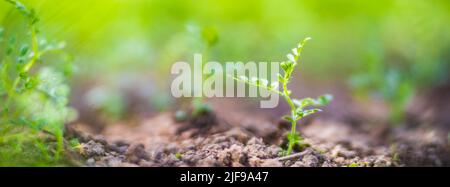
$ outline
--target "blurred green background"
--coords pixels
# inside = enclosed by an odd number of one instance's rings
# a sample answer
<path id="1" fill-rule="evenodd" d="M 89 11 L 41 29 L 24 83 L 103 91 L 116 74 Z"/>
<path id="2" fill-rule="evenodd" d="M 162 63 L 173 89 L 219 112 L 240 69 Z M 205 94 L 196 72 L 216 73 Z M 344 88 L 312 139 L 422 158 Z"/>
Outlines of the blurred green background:
<path id="1" fill-rule="evenodd" d="M 313 38 L 303 56 L 304 63 L 300 74 L 308 80 L 344 83 L 367 95 L 375 93 L 388 99 L 407 96 L 412 91 L 429 87 L 447 81 L 449 77 L 450 51 L 450 6 L 449 0 L 383 0 L 373 1 L 351 0 L 284 0 L 249 0 L 245 1 L 229 0 L 210 1 L 206 0 L 78 0 L 74 1 L 48 0 L 24 0 L 24 4 L 35 9 L 42 20 L 39 23 L 42 35 L 51 40 L 67 42 L 67 49 L 74 57 L 76 71 L 72 80 L 72 85 L 79 85 L 83 82 L 100 82 L 113 90 L 123 84 L 142 85 L 142 92 L 161 93 L 156 100 L 161 105 L 168 103 L 166 98 L 170 77 L 169 71 L 172 63 L 180 60 L 191 61 L 193 52 L 201 52 L 195 34 L 195 28 L 213 28 L 219 36 L 218 44 L 210 49 L 210 59 L 222 62 L 231 61 L 277 61 L 285 59 L 285 54 L 300 40 L 308 36 Z M 22 19 L 16 11 L 4 2 L 0 2 L 0 22 L 6 28 L 20 29 Z M 120 105 L 110 101 L 112 113 L 120 111 Z M 135 84 L 134 79 L 142 81 Z M 149 94 L 155 97 L 159 94 Z"/>

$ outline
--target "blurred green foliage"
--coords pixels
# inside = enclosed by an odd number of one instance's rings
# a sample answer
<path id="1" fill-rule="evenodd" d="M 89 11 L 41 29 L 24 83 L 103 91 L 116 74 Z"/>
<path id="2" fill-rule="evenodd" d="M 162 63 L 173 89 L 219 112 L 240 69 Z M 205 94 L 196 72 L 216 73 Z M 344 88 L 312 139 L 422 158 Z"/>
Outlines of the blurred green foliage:
<path id="1" fill-rule="evenodd" d="M 90 0 L 62 1 L 56 0 L 24 0 L 23 4 L 36 10 L 29 15 L 39 15 L 40 37 L 50 39 L 38 41 L 42 50 L 62 47 L 57 41 L 67 41 L 66 51 L 74 56 L 75 68 L 67 63 L 51 63 L 52 69 L 43 68 L 32 72 L 33 76 L 22 74 L 21 79 L 25 84 L 21 88 L 38 88 L 39 79 L 50 74 L 60 80 L 52 82 L 56 95 L 57 107 L 64 107 L 69 90 L 63 79 L 74 72 L 74 78 L 70 85 L 77 88 L 82 80 L 88 79 L 92 82 L 101 82 L 109 94 L 101 105 L 114 116 L 122 116 L 124 97 L 120 93 L 120 80 L 130 75 L 142 74 L 148 76 L 151 81 L 141 80 L 142 85 L 151 85 L 153 89 L 148 104 L 161 106 L 169 103 L 166 98 L 170 79 L 169 68 L 176 61 L 191 61 L 193 52 L 203 52 L 191 31 L 195 27 L 204 28 L 200 35 L 212 48 L 208 49 L 209 59 L 221 62 L 232 61 L 275 61 L 284 58 L 283 53 L 290 49 L 293 41 L 309 36 L 315 39 L 303 58 L 304 63 L 301 72 L 302 79 L 339 83 L 349 80 L 354 91 L 370 96 L 376 95 L 391 103 L 393 110 L 401 111 L 408 100 L 417 91 L 449 80 L 450 56 L 450 1 L 446 0 L 385 0 L 371 1 L 349 0 L 249 0 L 243 1 L 229 0 Z M 6 60 L 15 66 L 26 63 L 33 47 L 29 44 L 30 36 L 27 23 L 15 8 L 1 0 L 0 5 L 0 60 L 4 69 Z M 42 57 L 42 67 L 50 61 L 64 62 L 72 60 L 72 56 L 52 53 Z M 40 104 L 42 97 L 31 94 L 23 97 Z M 61 117 L 44 116 L 59 122 Z M 0 90 L 4 88 L 8 83 L 1 83 Z"/>
<path id="2" fill-rule="evenodd" d="M 371 49 L 373 41 L 378 41 L 385 52 L 388 63 L 399 63 L 403 65 L 409 65 L 413 63 L 423 63 L 425 67 L 419 69 L 424 79 L 435 72 L 435 67 L 428 62 L 446 60 L 444 52 L 448 50 L 450 37 L 448 24 L 442 24 L 450 21 L 450 3 L 445 0 L 422 1 L 418 0 L 384 0 L 373 2 L 349 0 L 293 1 L 259 0 L 242 1 L 173 0 L 169 1 L 157 0 L 144 1 L 140 0 L 83 0 L 75 1 L 37 0 L 29 0 L 25 3 L 35 7 L 45 22 L 43 26 L 47 34 L 58 40 L 65 40 L 72 45 L 67 48 L 77 56 L 77 61 L 83 73 L 96 72 L 102 69 L 105 75 L 112 75 L 108 71 L 138 71 L 142 67 L 170 66 L 174 60 L 187 59 L 182 55 L 161 61 L 163 55 L 179 50 L 184 49 L 184 54 L 191 54 L 192 50 L 199 50 L 188 46 L 186 29 L 191 23 L 214 28 L 222 38 L 211 52 L 217 61 L 236 60 L 277 60 L 292 42 L 309 35 L 317 41 L 311 46 L 313 53 L 305 56 L 305 60 L 315 62 L 303 67 L 312 75 L 319 72 L 324 76 L 346 75 L 351 71 L 357 69 L 364 60 L 366 52 Z M 4 23 L 13 22 L 15 17 L 8 14 L 10 7 L 1 6 L 1 17 Z"/>
<path id="3" fill-rule="evenodd" d="M 70 63 L 59 58 L 68 56 L 62 51 L 63 45 L 49 42 L 40 37 L 40 32 L 37 25 L 39 20 L 34 10 L 28 8 L 18 1 L 7 0 L 0 2 L 11 7 L 15 14 L 21 18 L 17 22 L 17 29 L 11 30 L 8 26 L 2 29 L 3 33 L 2 37 L 8 41 L 0 43 L 0 96 L 2 100 L 0 104 L 0 165 L 44 165 L 60 163 L 60 155 L 64 152 L 63 135 L 64 123 L 74 116 L 75 112 L 67 107 L 70 88 L 66 83 L 66 78 L 70 72 Z M 52 61 L 58 61 L 57 65 L 52 65 Z"/>
<path id="4" fill-rule="evenodd" d="M 449 57 L 445 53 L 449 48 L 450 35 L 448 22 L 450 21 L 450 3 L 445 0 L 383 0 L 374 2 L 351 0 L 324 0 L 320 1 L 306 0 L 301 1 L 253 0 L 246 1 L 222 0 L 215 1 L 199 0 L 151 0 L 147 1 L 139 0 L 80 0 L 76 1 L 38 0 L 29 0 L 25 3 L 35 7 L 45 21 L 43 27 L 48 35 L 58 40 L 65 40 L 72 45 L 67 48 L 78 57 L 76 61 L 82 73 L 87 74 L 100 71 L 106 76 L 115 76 L 125 71 L 141 71 L 156 67 L 164 69 L 176 60 L 188 60 L 186 56 L 192 54 L 192 50 L 199 50 L 189 46 L 187 28 L 191 23 L 214 28 L 222 38 L 210 52 L 215 60 L 222 61 L 232 60 L 253 61 L 257 60 L 266 61 L 280 59 L 291 43 L 306 36 L 314 37 L 316 41 L 311 47 L 312 53 L 305 55 L 305 61 L 313 61 L 303 67 L 307 75 L 320 79 L 338 76 L 343 77 L 363 66 L 365 55 L 371 48 L 373 41 L 377 41 L 385 52 L 387 64 L 398 64 L 402 67 L 416 63 L 421 64 L 415 71 L 419 71 L 422 81 L 433 79 L 441 79 L 447 75 L 440 67 L 442 63 L 447 62 Z M 14 22 L 15 17 L 10 15 L 10 7 L 0 6 L 0 18 L 6 26 Z"/>

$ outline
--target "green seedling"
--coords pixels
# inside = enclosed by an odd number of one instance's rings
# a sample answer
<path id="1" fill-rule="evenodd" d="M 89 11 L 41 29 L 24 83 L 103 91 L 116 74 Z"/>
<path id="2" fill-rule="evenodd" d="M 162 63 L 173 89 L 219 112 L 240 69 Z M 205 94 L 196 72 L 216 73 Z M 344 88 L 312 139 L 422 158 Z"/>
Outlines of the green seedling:
<path id="1" fill-rule="evenodd" d="M 384 62 L 388 60 L 384 57 L 384 53 L 381 47 L 376 45 L 371 47 L 365 56 L 359 71 L 350 77 L 349 83 L 353 90 L 355 95 L 359 98 L 363 98 L 367 99 L 368 96 L 382 99 L 386 103 L 390 110 L 390 112 L 387 121 L 392 124 L 398 124 L 404 122 L 406 106 L 411 100 L 418 83 L 413 76 L 408 72 L 412 71 L 407 67 L 398 68 L 392 67 Z"/>
<path id="2" fill-rule="evenodd" d="M 201 31 L 200 37 L 201 37 L 203 51 L 203 55 L 202 68 L 203 70 L 204 62 L 208 60 L 208 55 L 209 57 L 210 50 L 213 46 L 217 44 L 218 40 L 218 35 L 216 30 L 212 27 L 203 27 Z M 192 101 L 193 111 L 193 116 L 198 116 L 208 112 L 212 111 L 211 107 L 207 104 L 205 103 L 203 97 L 197 97 Z M 210 77 L 214 75 L 215 74 L 209 74 L 202 76 L 203 80 L 202 79 L 203 82 Z"/>
<path id="3" fill-rule="evenodd" d="M 297 99 L 293 99 L 291 96 L 291 92 L 288 88 L 288 84 L 292 81 L 292 75 L 298 63 L 302 50 L 306 43 L 311 38 L 306 38 L 298 44 L 296 48 L 292 49 L 292 52 L 287 55 L 288 60 L 283 62 L 280 64 L 283 74 L 278 74 L 278 81 L 274 81 L 270 84 L 268 80 L 256 77 L 249 78 L 245 76 L 232 77 L 237 80 L 253 86 L 259 87 L 278 94 L 283 97 L 290 107 L 291 111 L 290 115 L 283 116 L 283 119 L 291 123 L 291 131 L 287 136 L 288 142 L 288 146 L 285 155 L 289 155 L 292 153 L 294 146 L 302 144 L 302 138 L 296 131 L 296 126 L 298 121 L 305 117 L 320 111 L 322 110 L 315 108 L 309 108 L 312 106 L 320 106 L 327 105 L 331 101 L 332 97 L 331 95 L 327 95 L 321 96 L 316 99 L 311 98 Z M 278 88 L 281 82 L 281 92 Z"/>
<path id="4" fill-rule="evenodd" d="M 208 60 L 208 57 L 210 53 L 211 48 L 217 44 L 218 40 L 218 35 L 216 29 L 213 27 L 200 27 L 194 24 L 188 26 L 189 31 L 192 35 L 195 40 L 193 43 L 195 44 L 195 48 L 201 49 L 202 53 L 202 61 L 201 68 L 203 71 L 204 62 Z M 192 99 L 190 104 L 192 108 L 191 116 L 195 118 L 207 113 L 212 112 L 212 108 L 205 102 L 203 97 L 196 97 Z M 177 121 L 183 121 L 187 119 L 187 117 L 181 114 L 187 113 L 179 109 L 176 113 L 175 117 Z M 202 82 L 203 82 L 210 77 L 214 76 L 214 72 L 209 74 L 203 74 L 202 78 Z"/>
<path id="5" fill-rule="evenodd" d="M 69 141 L 69 143 L 70 147 L 79 154 L 84 156 L 85 154 L 86 156 L 86 147 L 84 143 L 80 143 L 78 139 L 74 138 Z"/>
<path id="6" fill-rule="evenodd" d="M 181 159 L 183 155 L 181 154 L 183 153 L 178 152 L 175 154 L 175 158 L 180 159 Z"/>
<path id="7" fill-rule="evenodd" d="M 186 112 L 181 110 L 179 110 L 175 112 L 175 119 L 177 122 L 181 122 L 187 120 L 188 118 L 188 116 Z"/>
<path id="8" fill-rule="evenodd" d="M 80 143 L 78 139 L 76 138 L 74 138 L 70 140 L 69 143 L 70 147 L 74 148 L 78 146 L 79 144 L 80 146 Z"/>

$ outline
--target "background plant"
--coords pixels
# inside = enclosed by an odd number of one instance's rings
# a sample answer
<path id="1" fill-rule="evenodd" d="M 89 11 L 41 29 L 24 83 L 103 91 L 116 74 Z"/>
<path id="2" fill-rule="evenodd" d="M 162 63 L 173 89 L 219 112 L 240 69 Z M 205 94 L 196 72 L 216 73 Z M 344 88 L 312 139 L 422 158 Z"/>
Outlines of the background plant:
<path id="1" fill-rule="evenodd" d="M 332 97 L 331 95 L 327 95 L 321 96 L 316 99 L 311 98 L 295 99 L 291 98 L 291 92 L 288 87 L 288 85 L 292 79 L 292 75 L 297 65 L 304 46 L 309 39 L 311 38 L 307 38 L 300 42 L 297 47 L 292 49 L 292 52 L 287 55 L 288 60 L 281 63 L 280 65 L 283 71 L 283 74 L 278 74 L 278 81 L 272 81 L 271 84 L 268 80 L 261 78 L 255 77 L 249 78 L 244 75 L 234 79 L 241 81 L 250 85 L 265 89 L 273 92 L 283 97 L 290 107 L 291 111 L 290 115 L 283 116 L 283 119 L 291 123 L 291 130 L 287 137 L 288 143 L 287 150 L 285 151 L 285 155 L 289 155 L 292 153 L 294 146 L 301 145 L 302 138 L 296 131 L 296 126 L 298 121 L 307 116 L 315 113 L 322 110 L 315 108 L 308 108 L 314 106 L 320 106 L 327 105 L 331 101 Z M 278 90 L 279 83 L 281 83 L 281 91 Z"/>
<path id="2" fill-rule="evenodd" d="M 415 93 L 414 93 L 418 85 L 413 76 L 407 71 L 410 69 L 402 69 L 389 66 L 381 61 L 384 59 L 381 54 L 373 54 L 379 52 L 372 50 L 367 53 L 367 57 L 363 59 L 361 70 L 350 77 L 350 84 L 357 98 L 368 99 L 371 97 L 377 98 L 383 100 L 388 106 L 390 110 L 388 118 L 387 117 L 389 123 L 394 124 L 403 123 L 405 118 L 405 111 L 408 104 Z"/>
<path id="3" fill-rule="evenodd" d="M 70 89 L 66 82 L 66 78 L 71 74 L 70 56 L 62 51 L 65 43 L 49 42 L 39 36 L 40 31 L 37 26 L 39 19 L 35 11 L 24 6 L 21 2 L 13 0 L 6 0 L 1 4 L 10 3 L 24 18 L 24 24 L 16 27 L 24 26 L 22 32 L 14 32 L 6 27 L 2 28 L 0 55 L 0 96 L 2 100 L 0 104 L 0 145 L 3 149 L 0 149 L 0 165 L 10 164 L 15 165 L 46 165 L 59 163 L 64 148 L 63 135 L 64 123 L 74 116 L 74 111 L 67 106 Z M 49 63 L 52 59 L 58 63 Z"/>
<path id="4" fill-rule="evenodd" d="M 429 55 L 435 53 L 435 50 L 430 50 L 426 43 L 423 39 L 418 39 L 416 48 L 417 52 L 415 57 L 411 58 L 393 56 L 393 54 L 387 50 L 389 48 L 383 42 L 368 38 L 371 44 L 366 47 L 367 51 L 361 54 L 361 63 L 357 67 L 357 71 L 350 76 L 350 85 L 357 98 L 368 99 L 377 99 L 383 101 L 387 105 L 390 110 L 387 122 L 394 125 L 405 123 L 405 114 L 408 106 L 415 95 L 420 94 L 421 90 L 432 85 L 446 84 L 445 82 L 447 79 L 445 73 L 448 69 L 448 64 L 442 56 Z"/>
<path id="5" fill-rule="evenodd" d="M 187 24 L 187 30 L 190 36 L 188 42 L 192 45 L 190 46 L 196 50 L 186 54 L 191 58 L 193 53 L 201 52 L 202 57 L 202 61 L 201 68 L 203 70 L 204 63 L 208 61 L 210 54 L 211 48 L 217 44 L 218 40 L 218 33 L 214 27 L 206 27 L 208 26 L 201 27 L 194 23 Z M 212 112 L 212 108 L 204 101 L 204 96 L 194 97 L 190 102 L 192 109 L 192 116 L 197 117 L 208 112 Z M 175 113 L 176 119 L 180 121 L 186 118 L 186 112 L 180 110 Z M 214 73 L 206 74 L 202 73 L 202 82 L 215 74 Z"/>

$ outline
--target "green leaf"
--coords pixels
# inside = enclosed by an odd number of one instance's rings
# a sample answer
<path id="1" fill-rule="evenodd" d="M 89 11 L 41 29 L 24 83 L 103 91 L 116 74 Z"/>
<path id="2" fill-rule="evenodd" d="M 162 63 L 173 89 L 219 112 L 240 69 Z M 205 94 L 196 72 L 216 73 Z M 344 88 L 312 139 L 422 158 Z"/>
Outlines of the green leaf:
<path id="1" fill-rule="evenodd" d="M 25 44 L 26 45 L 21 46 L 20 50 L 19 51 L 19 56 L 24 56 L 28 53 L 29 47 L 29 46 Z"/>
<path id="2" fill-rule="evenodd" d="M 293 63 L 293 67 L 294 66 L 296 65 L 298 60 L 300 57 L 301 52 L 303 48 L 307 41 L 311 39 L 311 38 L 307 37 L 309 38 L 306 38 L 298 44 L 297 48 L 293 48 L 292 51 L 292 53 L 289 53 L 287 56 L 288 60 Z"/>
<path id="3" fill-rule="evenodd" d="M 292 49 L 292 53 L 294 56 L 298 56 L 299 55 L 298 50 L 298 48 L 294 48 Z"/>
<path id="4" fill-rule="evenodd" d="M 296 63 L 296 61 L 294 55 L 290 54 L 288 54 L 287 57 L 290 62 Z"/>
<path id="5" fill-rule="evenodd" d="M 73 138 L 69 141 L 69 145 L 73 148 L 75 148 L 75 147 L 80 145 L 80 143 L 78 139 L 77 138 Z"/>
<path id="6" fill-rule="evenodd" d="M 298 120 L 305 117 L 310 115 L 321 111 L 320 109 L 311 109 L 307 110 L 300 110 L 296 111 L 297 116 L 298 114 L 298 119 L 296 120 Z"/>
<path id="7" fill-rule="evenodd" d="M 287 71 L 288 67 L 288 66 L 286 62 L 282 62 L 281 61 L 280 66 L 284 71 Z"/>
<path id="8" fill-rule="evenodd" d="M 325 94 L 327 95 L 320 96 L 317 100 L 317 102 L 321 105 L 328 105 L 331 101 L 333 98 L 333 96 L 329 94 Z"/>
<path id="9" fill-rule="evenodd" d="M 280 83 L 284 83 L 286 80 L 281 74 L 277 74 L 278 80 Z"/>
<path id="10" fill-rule="evenodd" d="M 322 106 L 326 105 L 330 103 L 332 99 L 332 95 L 326 94 L 328 95 L 325 95 L 321 96 L 316 99 L 310 98 L 305 98 L 300 100 L 294 99 L 293 98 L 293 103 L 298 107 L 302 109 L 309 106 Z"/>
<path id="11" fill-rule="evenodd" d="M 177 110 L 175 113 L 175 118 L 177 122 L 181 122 L 186 120 L 188 119 L 188 115 L 187 112 L 181 110 Z"/>
<path id="12" fill-rule="evenodd" d="M 27 72 L 21 72 L 20 74 L 19 72 L 19 77 L 23 80 L 27 79 L 29 76 Z"/>
<path id="13" fill-rule="evenodd" d="M 177 159 L 181 159 L 183 155 L 181 154 L 183 153 L 177 152 L 175 155 L 175 156 Z"/>
<path id="14" fill-rule="evenodd" d="M 194 102 L 194 108 L 192 114 L 194 116 L 198 116 L 212 111 L 213 110 L 210 105 L 206 104 L 207 103 L 198 102 Z"/>
<path id="15" fill-rule="evenodd" d="M 25 16 L 29 19 L 29 23 L 34 24 L 39 21 L 39 18 L 38 18 L 36 13 L 34 9 L 28 10 L 21 2 L 13 0 L 5 0 L 8 2 L 14 5 L 17 10 L 18 10 Z"/>
<path id="16" fill-rule="evenodd" d="M 31 9 L 28 15 L 30 20 L 31 25 L 32 24 L 36 24 L 39 20 L 39 17 L 37 15 L 35 10 L 33 9 Z"/>
<path id="17" fill-rule="evenodd" d="M 17 63 L 22 64 L 24 64 L 26 59 L 24 58 L 26 57 L 21 56 L 16 58 Z"/>
<path id="18" fill-rule="evenodd" d="M 37 89 L 43 93 L 52 101 L 59 105 L 65 106 L 67 104 L 68 100 L 67 98 L 70 92 L 70 91 L 69 87 L 65 84 L 65 78 L 62 73 L 58 72 L 51 68 L 42 68 L 38 73 L 38 74 L 37 78 L 40 83 L 37 88 Z"/>
<path id="19" fill-rule="evenodd" d="M 212 46 L 216 44 L 218 41 L 218 37 L 217 30 L 215 28 L 211 27 L 204 27 L 201 34 L 203 40 L 207 43 L 208 46 Z"/>
<path id="20" fill-rule="evenodd" d="M 282 117 L 282 119 L 290 122 L 294 122 L 291 116 L 286 115 Z"/>
<path id="21" fill-rule="evenodd" d="M 283 95 L 277 88 L 279 83 L 277 82 L 272 82 L 270 85 L 269 82 L 267 79 L 261 79 L 257 77 L 253 77 L 249 79 L 248 77 L 244 76 L 235 77 L 232 75 L 227 75 L 230 77 L 234 79 L 235 80 L 240 81 L 244 83 L 249 85 L 254 86 L 265 89 L 269 91 L 275 92 L 276 94 Z"/>
<path id="22" fill-rule="evenodd" d="M 25 6 L 21 3 L 19 1 L 15 1 L 15 5 L 18 10 L 20 11 L 27 12 L 27 10 Z"/>
<path id="23" fill-rule="evenodd" d="M 290 61 L 286 61 L 281 63 L 280 62 L 280 67 L 286 72 L 292 72 L 294 67 L 294 63 L 296 62 Z"/>
<path id="24" fill-rule="evenodd" d="M 25 88 L 27 89 L 31 89 L 35 88 L 38 84 L 39 81 L 38 80 L 36 77 L 30 77 L 26 80 L 25 84 Z"/>
<path id="25" fill-rule="evenodd" d="M 312 105 L 313 105 L 317 102 L 313 99 L 311 98 L 305 98 L 300 100 L 294 99 L 292 100 L 295 106 L 296 105 L 298 107 L 303 109 L 305 107 Z"/>

